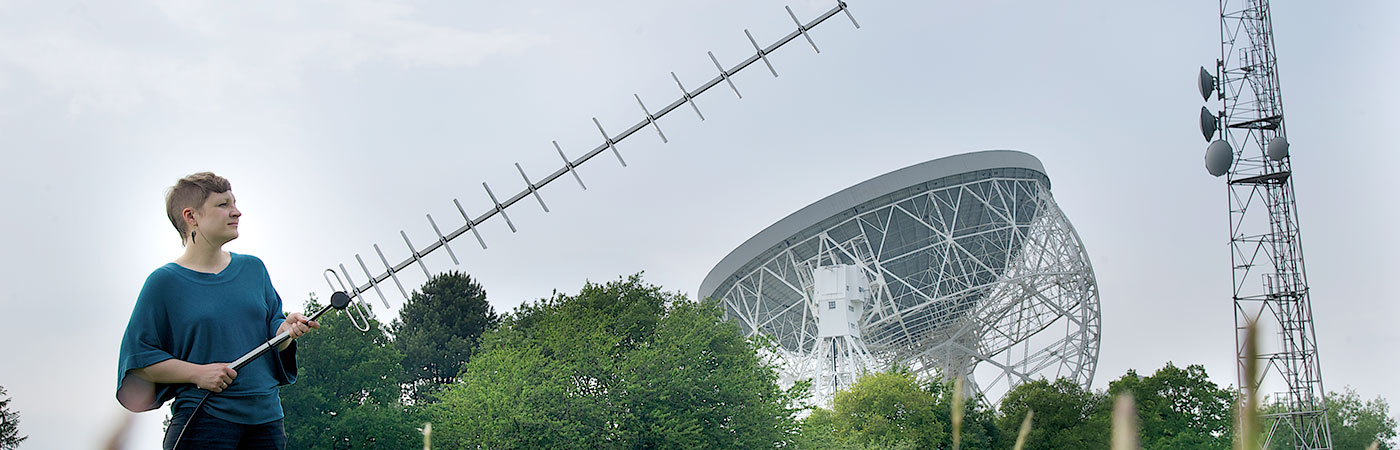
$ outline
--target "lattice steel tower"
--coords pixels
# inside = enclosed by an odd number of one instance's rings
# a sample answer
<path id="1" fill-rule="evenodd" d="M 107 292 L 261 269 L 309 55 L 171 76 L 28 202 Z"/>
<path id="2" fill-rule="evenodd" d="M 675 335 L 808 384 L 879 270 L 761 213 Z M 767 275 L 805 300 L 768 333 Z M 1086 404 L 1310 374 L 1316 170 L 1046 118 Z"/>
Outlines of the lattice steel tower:
<path id="1" fill-rule="evenodd" d="M 1217 61 L 1214 75 L 1202 67 L 1199 88 L 1207 101 L 1213 92 L 1224 108 L 1214 115 L 1207 106 L 1201 109 L 1201 130 L 1208 141 L 1220 130 L 1220 138 L 1211 142 L 1206 153 L 1206 167 L 1213 176 L 1227 175 L 1234 307 L 1237 336 L 1237 378 L 1244 397 L 1265 395 L 1268 408 L 1263 415 L 1266 434 L 1262 448 L 1332 449 L 1326 413 L 1326 404 L 1304 263 L 1272 31 L 1268 0 L 1220 0 L 1221 59 Z M 1251 355 L 1244 348 L 1245 326 L 1253 321 L 1261 332 L 1259 354 Z M 1246 361 L 1258 357 L 1259 374 L 1248 374 Z"/>

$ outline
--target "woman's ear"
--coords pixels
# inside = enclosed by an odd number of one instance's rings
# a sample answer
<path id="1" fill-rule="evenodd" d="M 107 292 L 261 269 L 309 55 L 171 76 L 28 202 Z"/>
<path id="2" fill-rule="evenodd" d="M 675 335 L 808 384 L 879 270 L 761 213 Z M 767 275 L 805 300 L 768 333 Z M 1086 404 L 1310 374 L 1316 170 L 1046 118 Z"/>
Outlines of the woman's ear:
<path id="1" fill-rule="evenodd" d="M 181 216 L 186 225 L 186 230 L 188 234 L 187 238 L 193 241 L 195 229 L 197 225 L 194 215 L 193 208 L 187 208 L 182 209 Z"/>

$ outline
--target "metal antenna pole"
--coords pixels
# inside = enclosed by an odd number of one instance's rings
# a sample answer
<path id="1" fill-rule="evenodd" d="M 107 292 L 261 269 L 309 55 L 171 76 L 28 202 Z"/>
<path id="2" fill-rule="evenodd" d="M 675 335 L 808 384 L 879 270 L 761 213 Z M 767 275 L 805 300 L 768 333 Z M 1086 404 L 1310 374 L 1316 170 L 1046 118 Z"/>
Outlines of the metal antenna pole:
<path id="1" fill-rule="evenodd" d="M 1222 134 L 1207 153 L 1207 169 L 1218 176 L 1227 168 L 1234 310 L 1237 335 L 1237 378 L 1245 398 L 1267 394 L 1269 404 L 1275 407 L 1262 415 L 1267 433 L 1261 448 L 1332 449 L 1327 409 L 1304 263 L 1272 31 L 1268 0 L 1220 0 L 1222 58 L 1217 61 L 1215 77 L 1202 68 L 1201 95 L 1223 101 L 1223 109 L 1218 115 L 1202 110 L 1202 130 L 1209 141 L 1218 128 Z M 1274 347 L 1250 355 L 1243 346 L 1245 326 L 1252 322 L 1275 335 Z M 1245 369 L 1250 358 L 1258 358 L 1260 373 L 1251 375 Z"/>
<path id="2" fill-rule="evenodd" d="M 761 61 L 773 75 L 778 76 L 767 56 L 789 42 L 801 37 L 816 51 L 816 47 L 809 31 L 837 14 L 844 14 L 855 27 L 859 28 L 846 3 L 838 0 L 833 8 L 804 25 L 788 7 L 787 12 L 797 25 L 794 30 L 766 47 L 761 47 L 748 30 L 743 31 L 755 49 L 754 53 L 729 69 L 724 69 L 712 52 L 707 54 L 720 72 L 695 90 L 686 90 L 674 72 L 670 73 L 681 91 L 680 97 L 659 110 L 650 111 L 639 96 L 633 95 L 644 115 L 641 120 L 618 134 L 610 135 L 594 117 L 593 121 L 602 135 L 602 143 L 576 159 L 570 160 L 556 141 L 554 146 L 563 160 L 563 167 L 534 182 L 517 163 L 516 167 L 526 185 L 521 191 L 501 201 L 486 183 L 482 184 L 492 204 L 485 212 L 473 218 L 468 215 L 459 201 L 453 200 L 465 223 L 451 232 L 443 234 L 431 215 L 426 216 L 438 239 L 420 248 L 413 245 L 404 231 L 400 233 L 411 255 L 397 264 L 391 264 L 377 244 L 373 247 L 384 270 L 373 272 L 358 253 L 353 257 L 363 273 L 352 276 L 343 263 L 338 265 L 339 271 L 326 269 L 345 281 L 338 285 L 327 279 L 332 291 L 344 291 L 359 304 L 364 301 L 362 295 L 372 289 L 388 309 L 389 305 L 379 285 L 390 279 L 405 298 L 409 296 L 396 274 L 416 264 L 427 274 L 427 270 L 422 261 L 423 257 L 440 248 L 446 248 L 454 263 L 461 264 L 455 252 L 448 246 L 450 242 L 470 231 L 484 250 L 486 245 L 478 230 L 480 224 L 498 215 L 505 219 L 513 233 L 517 229 L 506 215 L 506 210 L 526 197 L 533 197 L 545 211 L 549 212 L 539 192 L 543 187 L 567 174 L 572 176 L 582 188 L 586 188 L 576 169 L 604 151 L 611 151 L 625 168 L 626 163 L 616 145 L 644 128 L 653 127 L 663 144 L 668 141 L 657 121 L 687 103 L 703 121 L 704 119 L 694 99 L 721 83 L 725 83 L 738 94 L 732 77 L 755 62 Z M 355 283 L 356 278 L 367 281 Z"/>

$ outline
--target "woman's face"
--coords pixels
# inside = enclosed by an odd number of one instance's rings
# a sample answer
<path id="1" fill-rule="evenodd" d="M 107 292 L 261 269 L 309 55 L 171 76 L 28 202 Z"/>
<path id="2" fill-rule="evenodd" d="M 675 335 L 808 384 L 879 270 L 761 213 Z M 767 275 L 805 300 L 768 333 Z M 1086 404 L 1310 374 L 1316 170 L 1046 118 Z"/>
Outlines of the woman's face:
<path id="1" fill-rule="evenodd" d="M 198 240 L 207 239 L 215 245 L 221 245 L 239 237 L 238 224 L 241 213 L 236 206 L 236 200 L 231 191 L 221 193 L 211 193 L 202 206 L 198 211 L 192 211 Z M 197 235 L 203 235 L 202 239 Z"/>

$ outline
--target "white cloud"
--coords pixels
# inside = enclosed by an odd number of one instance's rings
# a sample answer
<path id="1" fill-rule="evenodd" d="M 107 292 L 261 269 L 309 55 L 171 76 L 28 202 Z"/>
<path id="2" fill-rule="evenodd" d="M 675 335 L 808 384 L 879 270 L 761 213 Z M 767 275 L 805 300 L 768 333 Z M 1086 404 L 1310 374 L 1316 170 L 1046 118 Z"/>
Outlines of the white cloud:
<path id="1" fill-rule="evenodd" d="M 13 70 L 33 78 L 40 86 L 64 99 L 73 115 L 93 110 L 124 114 L 156 103 L 173 105 L 176 110 L 219 110 L 231 100 L 246 98 L 251 94 L 297 91 L 310 70 L 321 69 L 352 71 L 372 64 L 405 67 L 455 67 L 475 65 L 489 56 L 517 52 L 544 40 L 538 35 L 497 30 L 475 31 L 421 22 L 415 8 L 392 2 L 365 1 L 300 5 L 162 1 L 143 15 L 140 8 L 115 13 L 83 7 L 56 26 L 5 27 L 9 31 L 0 31 L 0 71 Z M 153 27 L 172 27 L 179 38 L 133 43 Z"/>

